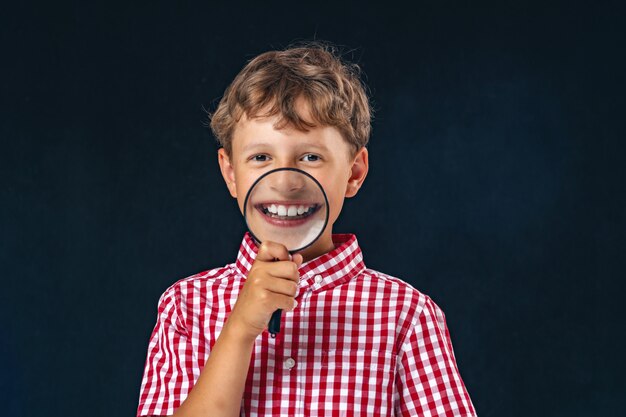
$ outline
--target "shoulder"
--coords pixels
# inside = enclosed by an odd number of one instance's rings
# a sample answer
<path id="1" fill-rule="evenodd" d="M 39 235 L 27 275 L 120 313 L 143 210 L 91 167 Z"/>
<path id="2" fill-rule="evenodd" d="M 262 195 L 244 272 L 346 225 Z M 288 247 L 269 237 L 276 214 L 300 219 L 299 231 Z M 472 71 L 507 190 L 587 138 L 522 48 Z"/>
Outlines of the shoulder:
<path id="1" fill-rule="evenodd" d="M 234 287 L 239 281 L 243 279 L 237 271 L 233 263 L 224 266 L 199 272 L 187 277 L 178 280 L 168 287 L 162 294 L 159 299 L 159 313 L 164 313 L 169 310 L 175 310 L 180 314 L 184 314 L 190 305 L 196 304 L 201 300 L 206 303 L 212 295 L 223 293 Z"/>
<path id="2" fill-rule="evenodd" d="M 358 278 L 364 282 L 367 286 L 374 287 L 375 292 L 381 294 L 389 300 L 389 304 L 397 309 L 398 314 L 400 314 L 413 324 L 417 322 L 420 315 L 433 309 L 439 311 L 441 310 L 430 297 L 402 279 L 373 269 L 366 268 L 361 273 Z"/>
<path id="3" fill-rule="evenodd" d="M 178 280 L 168 287 L 163 293 L 162 298 L 172 297 L 187 293 L 196 289 L 205 289 L 217 286 L 228 284 L 228 281 L 237 275 L 234 264 L 230 264 L 222 267 L 206 270 Z"/>

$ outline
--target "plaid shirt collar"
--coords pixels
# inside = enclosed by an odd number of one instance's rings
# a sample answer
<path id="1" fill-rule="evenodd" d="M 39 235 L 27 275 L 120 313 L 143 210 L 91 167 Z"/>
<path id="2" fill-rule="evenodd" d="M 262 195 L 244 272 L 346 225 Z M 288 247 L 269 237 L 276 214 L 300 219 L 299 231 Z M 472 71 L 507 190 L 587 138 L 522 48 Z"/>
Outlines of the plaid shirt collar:
<path id="1" fill-rule="evenodd" d="M 333 234 L 332 237 L 335 249 L 319 257 L 303 263 L 299 269 L 300 277 L 300 290 L 310 288 L 315 292 L 319 290 L 327 290 L 350 280 L 365 269 L 362 253 L 354 234 Z M 246 278 L 258 251 L 258 247 L 249 233 L 245 233 L 235 264 L 236 270 Z"/>

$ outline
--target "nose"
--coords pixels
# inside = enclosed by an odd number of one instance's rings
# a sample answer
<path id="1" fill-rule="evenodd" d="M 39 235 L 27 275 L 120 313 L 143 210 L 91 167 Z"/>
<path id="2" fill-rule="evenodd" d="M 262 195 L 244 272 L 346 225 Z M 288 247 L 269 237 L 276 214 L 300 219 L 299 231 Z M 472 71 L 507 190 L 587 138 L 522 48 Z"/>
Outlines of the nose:
<path id="1" fill-rule="evenodd" d="M 270 180 L 270 186 L 272 190 L 282 193 L 293 193 L 302 190 L 305 186 L 306 176 L 295 171 L 286 170 L 282 170 L 273 173 L 268 176 L 268 180 Z"/>

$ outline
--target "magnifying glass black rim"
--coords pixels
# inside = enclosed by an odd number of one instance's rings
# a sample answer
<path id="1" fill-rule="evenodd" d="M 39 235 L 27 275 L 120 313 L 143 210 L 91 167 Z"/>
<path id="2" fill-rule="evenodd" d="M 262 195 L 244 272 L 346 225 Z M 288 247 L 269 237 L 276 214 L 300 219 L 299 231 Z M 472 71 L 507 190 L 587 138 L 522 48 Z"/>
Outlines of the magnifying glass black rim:
<path id="1" fill-rule="evenodd" d="M 312 245 L 323 233 L 327 226 L 329 215 L 329 205 L 326 193 L 320 183 L 310 174 L 298 168 L 285 167 L 283 168 L 277 168 L 269 171 L 260 176 L 252 185 L 246 194 L 244 202 L 244 210 L 243 214 L 250 234 L 256 242 L 262 243 L 262 241 L 254 234 L 249 226 L 246 215 L 247 211 L 247 206 L 250 195 L 257 183 L 270 174 L 280 171 L 294 171 L 305 175 L 312 180 L 320 189 L 324 198 L 326 206 L 326 211 L 324 225 L 317 236 L 306 245 L 294 250 L 289 250 L 290 255 L 302 250 Z"/>

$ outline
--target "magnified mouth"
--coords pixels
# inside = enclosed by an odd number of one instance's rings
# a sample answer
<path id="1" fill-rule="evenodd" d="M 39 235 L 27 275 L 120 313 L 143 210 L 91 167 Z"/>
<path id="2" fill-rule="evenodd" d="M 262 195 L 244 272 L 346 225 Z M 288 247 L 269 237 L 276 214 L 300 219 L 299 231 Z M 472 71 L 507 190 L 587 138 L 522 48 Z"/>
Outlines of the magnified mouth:
<path id="1" fill-rule="evenodd" d="M 320 209 L 321 205 L 317 203 L 303 202 L 267 202 L 255 204 L 254 207 L 263 214 L 267 221 L 275 225 L 282 226 L 294 226 L 302 224 L 305 222 Z"/>

